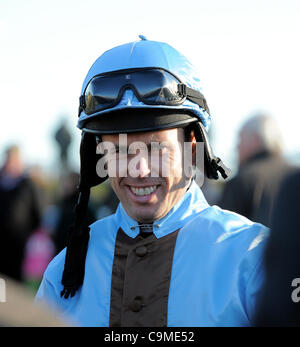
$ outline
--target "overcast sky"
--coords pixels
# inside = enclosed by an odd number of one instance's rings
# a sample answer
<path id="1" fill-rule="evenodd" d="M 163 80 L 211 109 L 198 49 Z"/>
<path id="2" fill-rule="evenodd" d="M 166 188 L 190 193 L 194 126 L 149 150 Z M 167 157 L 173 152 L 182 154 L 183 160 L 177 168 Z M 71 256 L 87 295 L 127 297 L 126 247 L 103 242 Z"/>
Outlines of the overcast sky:
<path id="1" fill-rule="evenodd" d="M 136 40 L 139 34 L 145 35 L 148 39 L 167 42 L 188 57 L 198 68 L 201 74 L 203 89 L 213 116 L 213 143 L 216 154 L 229 163 L 234 162 L 234 151 L 238 129 L 246 118 L 257 111 L 267 112 L 274 116 L 283 130 L 286 155 L 295 155 L 300 152 L 299 130 L 300 120 L 299 104 L 300 58 L 300 0 L 225 0 L 148 1 L 136 0 L 121 1 L 83 0 L 0 0 L 0 76 L 1 124 L 0 149 L 13 142 L 21 144 L 27 163 L 51 167 L 55 161 L 56 149 L 52 136 L 62 117 L 66 117 L 74 137 L 72 161 L 78 163 L 78 146 L 80 131 L 76 129 L 78 101 L 82 82 L 90 66 L 100 54 L 114 46 Z"/>

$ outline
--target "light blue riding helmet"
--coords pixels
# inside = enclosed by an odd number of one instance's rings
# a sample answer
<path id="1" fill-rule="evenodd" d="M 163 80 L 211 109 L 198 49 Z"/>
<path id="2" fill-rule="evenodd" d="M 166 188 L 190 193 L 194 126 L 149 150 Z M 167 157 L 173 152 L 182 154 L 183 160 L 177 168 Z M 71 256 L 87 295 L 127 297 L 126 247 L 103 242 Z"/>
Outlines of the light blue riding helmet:
<path id="1" fill-rule="evenodd" d="M 104 52 L 94 63 L 91 67 L 83 83 L 81 91 L 81 95 L 83 95 L 88 84 L 94 77 L 100 74 L 126 69 L 154 67 L 166 70 L 178 77 L 180 81 L 189 87 L 202 93 L 202 89 L 196 68 L 192 64 L 187 58 L 175 49 L 166 43 L 148 40 L 144 36 L 140 35 L 139 40 L 118 46 Z M 209 129 L 211 118 L 209 113 L 197 104 L 187 99 L 180 105 L 175 106 L 159 105 L 151 105 L 145 104 L 137 99 L 132 90 L 126 89 L 122 98 L 118 104 L 111 108 L 107 109 L 88 115 L 82 109 L 79 115 L 78 124 L 78 129 L 84 129 L 84 123 L 92 118 L 99 117 L 112 111 L 121 110 L 128 108 L 136 108 L 180 110 L 184 110 L 196 116 L 202 123 L 206 131 Z"/>

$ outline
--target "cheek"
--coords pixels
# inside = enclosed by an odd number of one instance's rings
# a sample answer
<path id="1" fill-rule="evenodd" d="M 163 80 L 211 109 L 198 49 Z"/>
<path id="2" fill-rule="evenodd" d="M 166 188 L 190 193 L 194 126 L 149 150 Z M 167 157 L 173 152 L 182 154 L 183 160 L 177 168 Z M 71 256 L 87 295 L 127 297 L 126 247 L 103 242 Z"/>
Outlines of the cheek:
<path id="1" fill-rule="evenodd" d="M 182 150 L 177 149 L 179 150 L 174 151 L 171 156 L 169 161 L 170 167 L 170 178 L 172 178 L 177 181 L 183 177 L 183 163 L 184 165 L 183 155 L 181 151 Z"/>
<path id="2" fill-rule="evenodd" d="M 121 193 L 119 181 L 117 178 L 109 177 L 109 180 L 111 187 L 119 199 L 120 199 L 120 193 Z"/>
<path id="3" fill-rule="evenodd" d="M 181 150 L 177 149 L 174 149 L 176 150 L 162 152 L 159 156 L 160 157 L 155 157 L 155 159 L 151 161 L 151 171 L 157 173 L 162 177 L 171 179 L 175 177 L 182 177 L 182 163 L 183 163 Z"/>

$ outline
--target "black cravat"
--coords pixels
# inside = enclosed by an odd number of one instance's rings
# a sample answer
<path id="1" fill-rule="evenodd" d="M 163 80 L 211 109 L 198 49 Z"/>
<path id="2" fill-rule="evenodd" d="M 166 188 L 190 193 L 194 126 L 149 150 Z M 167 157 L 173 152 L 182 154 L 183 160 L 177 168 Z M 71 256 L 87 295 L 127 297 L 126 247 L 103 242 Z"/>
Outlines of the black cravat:
<path id="1" fill-rule="evenodd" d="M 144 223 L 140 223 L 139 221 L 139 226 L 140 232 L 139 236 L 142 236 L 140 237 L 145 238 L 153 234 L 153 224 L 151 223 L 146 224 Z"/>

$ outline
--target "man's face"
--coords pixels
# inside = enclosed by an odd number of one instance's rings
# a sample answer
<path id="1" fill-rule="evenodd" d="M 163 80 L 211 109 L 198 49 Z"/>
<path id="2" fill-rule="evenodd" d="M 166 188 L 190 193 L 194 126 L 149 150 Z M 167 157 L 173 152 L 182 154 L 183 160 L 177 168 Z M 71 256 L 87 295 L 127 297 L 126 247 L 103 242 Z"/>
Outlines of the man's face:
<path id="1" fill-rule="evenodd" d="M 127 143 L 124 147 L 124 141 L 121 142 L 119 135 L 102 135 L 102 141 L 112 143 L 116 149 L 114 155 L 108 156 L 108 168 L 110 183 L 128 215 L 135 220 L 145 223 L 153 222 L 165 216 L 170 210 L 183 196 L 191 179 L 184 174 L 183 163 L 184 134 L 183 129 L 170 129 L 158 131 L 128 134 L 126 138 Z M 115 166 L 118 168 L 115 176 L 110 173 L 110 167 Z"/>

